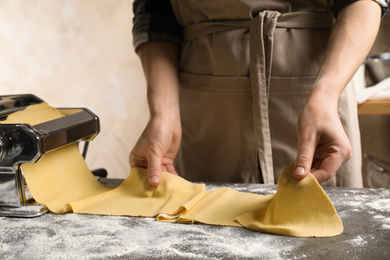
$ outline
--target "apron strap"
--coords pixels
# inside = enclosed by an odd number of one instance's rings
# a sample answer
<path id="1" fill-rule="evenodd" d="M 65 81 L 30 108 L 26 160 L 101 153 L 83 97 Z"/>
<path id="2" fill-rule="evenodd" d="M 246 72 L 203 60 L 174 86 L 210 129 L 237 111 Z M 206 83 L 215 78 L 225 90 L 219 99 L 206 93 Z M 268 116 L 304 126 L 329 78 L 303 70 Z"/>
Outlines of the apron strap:
<path id="1" fill-rule="evenodd" d="M 280 13 L 275 11 L 263 11 L 251 21 L 250 32 L 250 76 L 252 85 L 254 122 L 259 161 L 263 177 L 264 183 L 274 183 L 274 177 L 272 157 L 272 150 L 268 111 L 269 89 L 271 70 L 273 46 L 273 36 Z"/>
<path id="2" fill-rule="evenodd" d="M 334 22 L 334 17 L 332 12 L 293 12 L 289 13 L 280 14 L 277 21 L 276 28 L 289 28 L 293 29 L 306 28 L 331 28 Z M 207 35 L 221 31 L 231 30 L 238 29 L 249 29 L 252 20 L 229 20 L 227 21 L 223 21 L 203 22 L 185 26 L 183 29 L 183 41 L 187 41 Z M 266 12 L 277 12 L 275 11 L 263 11 Z"/>

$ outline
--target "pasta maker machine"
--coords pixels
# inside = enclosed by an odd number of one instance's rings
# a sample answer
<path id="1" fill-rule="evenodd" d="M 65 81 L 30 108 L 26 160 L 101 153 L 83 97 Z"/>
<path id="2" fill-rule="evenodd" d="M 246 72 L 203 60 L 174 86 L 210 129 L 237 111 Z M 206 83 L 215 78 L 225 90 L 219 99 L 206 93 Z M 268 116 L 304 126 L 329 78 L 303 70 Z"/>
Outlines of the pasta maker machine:
<path id="1" fill-rule="evenodd" d="M 40 216 L 49 210 L 46 207 L 35 202 L 29 192 L 20 166 L 24 163 L 35 163 L 46 153 L 63 146 L 71 143 L 85 141 L 82 154 L 85 158 L 88 147 L 88 142 L 92 140 L 100 131 L 99 118 L 93 113 L 85 108 L 59 108 L 57 109 L 66 116 L 35 125 L 22 123 L 14 124 L 0 124 L 0 216 L 25 217 L 33 217 Z M 8 115 L 26 108 L 27 106 L 44 102 L 43 100 L 31 94 L 23 94 L 25 95 L 0 96 L 0 123 L 6 119 Z"/>

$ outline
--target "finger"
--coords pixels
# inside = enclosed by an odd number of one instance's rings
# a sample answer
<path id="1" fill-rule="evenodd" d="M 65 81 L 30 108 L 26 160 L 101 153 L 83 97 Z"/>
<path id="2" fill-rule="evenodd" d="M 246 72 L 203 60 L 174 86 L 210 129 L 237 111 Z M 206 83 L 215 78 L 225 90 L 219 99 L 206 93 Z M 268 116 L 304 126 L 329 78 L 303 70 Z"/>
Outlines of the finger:
<path id="1" fill-rule="evenodd" d="M 320 168 L 320 169 L 313 171 L 312 173 L 315 178 L 318 182 L 319 183 L 325 182 L 326 181 L 330 179 L 331 178 L 331 174 L 325 170 Z"/>
<path id="2" fill-rule="evenodd" d="M 176 175 L 178 175 L 178 173 L 176 171 L 174 166 L 172 165 L 166 165 L 166 168 L 169 173 Z"/>
<path id="3" fill-rule="evenodd" d="M 131 169 L 138 167 L 143 168 L 148 168 L 148 164 L 146 160 L 130 159 L 129 161 Z"/>
<path id="4" fill-rule="evenodd" d="M 344 160 L 343 160 L 337 156 L 331 156 L 326 158 L 325 158 L 317 169 L 312 172 L 312 173 L 319 183 L 325 182 L 326 181 L 330 179 L 334 176 Z"/>
<path id="5" fill-rule="evenodd" d="M 161 158 L 160 156 L 151 154 L 148 158 L 148 178 L 150 185 L 154 186 L 158 186 L 160 184 L 161 180 Z"/>
<path id="6" fill-rule="evenodd" d="M 137 154 L 134 150 L 134 149 L 130 152 L 129 157 L 129 162 L 131 169 L 138 167 L 145 168 L 147 168 L 147 162 L 146 158 L 138 155 Z"/>
<path id="7" fill-rule="evenodd" d="M 310 171 L 313 160 L 314 153 L 316 145 L 315 138 L 313 137 L 306 140 L 302 141 L 299 145 L 293 174 L 295 178 L 300 179 L 304 179 L 302 178 L 306 177 L 309 172 Z"/>
<path id="8" fill-rule="evenodd" d="M 129 162 L 131 169 L 135 168 L 137 163 L 137 161 L 134 157 L 133 151 L 131 151 L 129 155 Z"/>
<path id="9" fill-rule="evenodd" d="M 320 168 L 322 161 L 321 159 L 314 157 L 313 160 L 312 166 L 310 172 L 312 172 L 316 170 L 320 169 Z"/>

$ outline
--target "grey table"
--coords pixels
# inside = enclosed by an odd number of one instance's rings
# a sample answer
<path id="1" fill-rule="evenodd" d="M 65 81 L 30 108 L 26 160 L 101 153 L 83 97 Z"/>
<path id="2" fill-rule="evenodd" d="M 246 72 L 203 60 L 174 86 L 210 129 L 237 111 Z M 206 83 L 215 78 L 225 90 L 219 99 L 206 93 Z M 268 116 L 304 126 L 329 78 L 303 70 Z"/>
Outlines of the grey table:
<path id="1" fill-rule="evenodd" d="M 49 213 L 40 217 L 28 219 L 0 217 L 0 259 L 162 259 L 373 259 L 390 259 L 390 190 L 382 189 L 364 189 L 324 188 L 333 202 L 344 224 L 344 233 L 336 237 L 324 238 L 296 238 L 258 232 L 242 228 L 214 226 L 195 224 L 191 225 L 159 222 L 152 218 L 121 217 L 67 214 L 58 215 Z M 242 191 L 263 194 L 272 194 L 277 190 L 275 185 L 247 184 L 214 185 L 209 183 L 208 189 L 226 186 Z"/>

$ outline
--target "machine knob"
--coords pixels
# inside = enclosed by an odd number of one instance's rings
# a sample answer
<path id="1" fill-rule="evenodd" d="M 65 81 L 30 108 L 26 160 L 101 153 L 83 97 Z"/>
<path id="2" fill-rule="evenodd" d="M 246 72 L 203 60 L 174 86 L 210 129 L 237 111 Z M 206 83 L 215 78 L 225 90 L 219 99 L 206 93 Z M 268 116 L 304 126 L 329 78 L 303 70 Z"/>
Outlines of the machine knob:
<path id="1" fill-rule="evenodd" d="M 12 159 L 17 157 L 18 156 L 22 153 L 23 149 L 22 145 L 19 139 L 20 139 L 17 132 L 5 131 L 1 131 L 0 134 L 0 160 Z"/>

